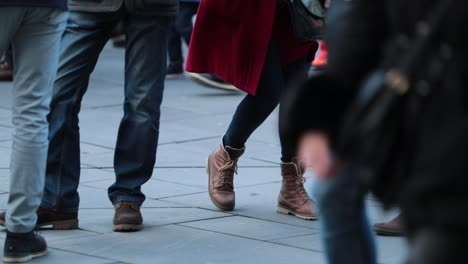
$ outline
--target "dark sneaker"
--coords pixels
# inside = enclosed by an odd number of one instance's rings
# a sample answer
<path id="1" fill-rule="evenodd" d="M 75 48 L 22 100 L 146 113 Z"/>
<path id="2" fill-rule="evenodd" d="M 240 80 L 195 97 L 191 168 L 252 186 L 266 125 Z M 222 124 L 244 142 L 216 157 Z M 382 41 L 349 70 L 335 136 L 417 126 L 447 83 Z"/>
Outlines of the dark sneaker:
<path id="1" fill-rule="evenodd" d="M 118 232 L 129 232 L 138 231 L 143 229 L 143 219 L 140 210 L 140 206 L 133 202 L 121 201 L 114 205 L 115 209 L 115 213 L 113 221 L 113 231 Z"/>
<path id="2" fill-rule="evenodd" d="M 52 209 L 41 207 L 40 206 L 36 212 L 38 217 L 36 227 L 37 229 L 42 228 L 46 228 L 50 227 L 54 230 L 67 230 L 78 229 L 78 222 L 77 213 L 68 213 L 58 212 Z M 6 213 L 1 211 L 0 216 L 0 225 L 5 226 L 5 221 Z"/>
<path id="3" fill-rule="evenodd" d="M 183 68 L 182 63 L 169 63 L 168 67 L 167 68 L 166 79 L 170 79 L 179 77 L 183 75 Z"/>
<path id="4" fill-rule="evenodd" d="M 30 261 L 31 259 L 45 255 L 47 252 L 47 245 L 43 237 L 33 232 L 25 233 L 14 233 L 7 231 L 7 234 L 4 247 L 4 251 L 3 262 L 8 263 L 20 263 Z"/>
<path id="5" fill-rule="evenodd" d="M 379 235 L 388 236 L 403 236 L 405 232 L 404 233 L 404 228 L 402 222 L 401 214 L 396 217 L 388 222 L 380 223 L 375 224 L 374 227 L 375 232 Z"/>
<path id="6" fill-rule="evenodd" d="M 13 70 L 12 65 L 5 60 L 0 62 L 0 81 L 12 81 L 13 79 Z"/>
<path id="7" fill-rule="evenodd" d="M 126 35 L 124 34 L 116 36 L 112 39 L 113 46 L 117 48 L 125 48 L 126 46 Z"/>
<path id="8" fill-rule="evenodd" d="M 212 74 L 211 74 L 189 73 L 189 74 L 193 80 L 205 86 L 215 88 L 226 90 L 235 91 L 239 91 L 236 87 L 229 83 L 228 83 L 221 78 L 213 74 Z"/>

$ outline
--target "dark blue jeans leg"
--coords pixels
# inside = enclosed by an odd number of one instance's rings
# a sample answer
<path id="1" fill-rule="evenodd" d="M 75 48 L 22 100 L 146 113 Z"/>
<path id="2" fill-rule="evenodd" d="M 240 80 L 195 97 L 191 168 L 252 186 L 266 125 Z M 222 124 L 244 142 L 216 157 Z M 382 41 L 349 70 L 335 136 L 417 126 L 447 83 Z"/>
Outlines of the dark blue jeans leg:
<path id="1" fill-rule="evenodd" d="M 356 168 L 348 167 L 334 175 L 331 179 L 324 181 L 316 181 L 313 185 L 311 193 L 315 200 L 318 208 L 320 217 L 319 222 L 321 230 L 322 243 L 324 247 L 327 263 L 332 264 L 377 264 L 374 236 L 368 223 L 364 201 L 367 190 L 360 181 Z"/>
<path id="2" fill-rule="evenodd" d="M 116 181 L 108 190 L 110 200 L 114 203 L 121 201 L 130 201 L 141 205 L 145 199 L 140 187 L 151 178 L 155 162 L 159 131 L 160 107 L 163 96 L 165 73 L 166 75 L 167 41 L 171 18 L 165 17 L 137 17 L 129 16 L 126 22 L 127 40 L 127 48 L 125 58 L 125 89 L 124 116 L 121 121 L 116 146 L 114 165 L 116 176 Z"/>
<path id="3" fill-rule="evenodd" d="M 54 86 L 50 113 L 48 117 L 49 123 L 49 146 L 46 173 L 46 181 L 44 194 L 42 202 L 42 206 L 65 212 L 77 212 L 79 204 L 79 196 L 77 190 L 80 177 L 80 153 L 78 117 L 82 99 L 88 87 L 89 77 L 95 66 L 99 55 L 108 39 L 109 34 L 118 21 L 118 13 L 92 13 L 70 12 L 65 31 L 62 37 L 58 71 Z"/>
<path id="4" fill-rule="evenodd" d="M 180 5 L 179 14 L 177 15 L 176 24 L 176 29 L 179 35 L 183 38 L 187 45 L 189 45 L 191 37 L 193 26 L 192 20 L 193 16 L 197 13 L 198 9 L 199 3 L 192 3 L 188 2 L 182 3 L 181 1 Z"/>
<path id="5" fill-rule="evenodd" d="M 182 46 L 181 38 L 183 38 L 187 45 L 189 45 L 193 27 L 192 18 L 197 12 L 198 7 L 199 3 L 189 3 L 181 2 L 179 6 L 179 10 L 174 23 L 171 29 L 169 36 L 169 42 L 168 51 L 169 59 L 171 63 L 183 63 Z"/>
<path id="6" fill-rule="evenodd" d="M 237 109 L 223 139 L 224 144 L 236 148 L 242 148 L 250 136 L 266 119 L 277 106 L 280 100 L 281 94 L 290 81 L 300 72 L 305 70 L 305 58 L 282 68 L 279 50 L 274 40 L 270 42 L 256 96 L 248 95 L 242 100 Z M 287 140 L 281 140 L 282 148 L 282 160 L 289 163 L 294 154 L 294 150 Z"/>

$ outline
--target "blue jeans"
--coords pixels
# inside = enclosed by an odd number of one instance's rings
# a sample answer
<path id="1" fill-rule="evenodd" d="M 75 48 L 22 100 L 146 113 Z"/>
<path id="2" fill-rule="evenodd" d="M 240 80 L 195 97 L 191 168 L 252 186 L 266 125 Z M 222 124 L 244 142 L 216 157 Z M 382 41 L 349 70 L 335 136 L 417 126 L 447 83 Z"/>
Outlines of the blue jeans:
<path id="1" fill-rule="evenodd" d="M 232 120 L 223 139 L 224 144 L 238 149 L 243 148 L 247 140 L 254 131 L 263 123 L 279 104 L 282 94 L 287 86 L 297 79 L 306 77 L 307 68 L 306 57 L 288 65 L 281 65 L 280 51 L 275 41 L 271 39 L 262 71 L 256 95 L 246 95 L 237 108 Z M 295 154 L 295 147 L 292 142 L 284 136 L 280 134 L 280 139 L 282 155 L 281 160 L 284 162 L 290 162 Z"/>
<path id="2" fill-rule="evenodd" d="M 29 232 L 35 227 L 37 218 L 36 211 L 39 206 L 43 193 L 48 141 L 48 126 L 47 117 L 52 91 L 52 86 L 58 64 L 59 41 L 65 25 L 66 17 L 66 12 L 50 8 L 0 7 L 0 54 L 6 51 L 8 47 L 12 42 L 15 77 L 14 81 L 12 113 L 13 119 L 14 132 L 10 168 L 10 189 L 6 219 L 6 225 L 9 232 L 24 233 Z"/>
<path id="3" fill-rule="evenodd" d="M 193 27 L 192 20 L 193 16 L 197 13 L 199 3 L 191 2 L 179 2 L 179 10 L 177 14 L 175 22 L 172 26 L 169 36 L 168 48 L 168 52 L 170 63 L 182 65 L 183 61 L 181 36 L 183 38 L 187 45 L 189 45 Z"/>
<path id="4" fill-rule="evenodd" d="M 123 201 L 130 201 L 141 205 L 145 199 L 140 187 L 151 178 L 155 162 L 159 131 L 160 107 L 163 96 L 167 54 L 167 39 L 171 18 L 167 17 L 138 17 L 130 15 L 123 8 L 115 12 L 100 13 L 70 12 L 67 26 L 62 39 L 58 72 L 54 87 L 49 118 L 50 126 L 50 143 L 47 164 L 45 191 L 42 206 L 65 212 L 77 212 L 79 204 L 79 196 L 77 190 L 80 177 L 80 143 L 78 119 L 82 99 L 87 89 L 90 75 L 95 67 L 99 55 L 109 38 L 110 33 L 119 21 L 124 20 L 127 38 L 125 60 L 125 83 L 124 87 L 125 99 L 123 107 L 124 113 L 119 129 L 115 152 L 114 163 L 116 182 L 107 190 L 112 203 Z"/>
<path id="5" fill-rule="evenodd" d="M 312 196 L 316 201 L 320 216 L 319 220 L 322 239 L 328 263 L 333 264 L 377 264 L 374 236 L 371 230 L 367 219 L 364 201 L 367 190 L 361 183 L 354 168 L 346 168 L 329 180 L 323 181 L 315 181 L 312 187 Z"/>

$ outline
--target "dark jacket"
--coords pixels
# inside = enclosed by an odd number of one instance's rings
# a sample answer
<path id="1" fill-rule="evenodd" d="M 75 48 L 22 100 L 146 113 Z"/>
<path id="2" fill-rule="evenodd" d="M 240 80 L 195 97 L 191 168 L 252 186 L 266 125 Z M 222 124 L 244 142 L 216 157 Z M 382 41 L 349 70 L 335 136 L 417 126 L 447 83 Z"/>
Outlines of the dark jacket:
<path id="1" fill-rule="evenodd" d="M 432 45 L 433 54 L 438 53 L 442 44 L 451 55 L 449 62 L 445 65 L 442 79 L 435 83 L 429 83 L 432 91 L 425 100 L 419 120 L 420 128 L 414 145 L 416 158 L 412 164 L 409 175 L 395 184 L 397 189 L 389 188 L 388 192 L 397 192 L 399 202 L 411 223 L 420 227 L 428 226 L 467 231 L 468 214 L 468 156 L 465 152 L 468 148 L 468 50 L 468 28 L 464 25 L 468 24 L 468 2 L 464 0 L 453 0 L 454 4 L 443 24 L 442 30 Z M 289 94 L 282 119 L 288 120 L 281 130 L 295 140 L 303 132 L 310 129 L 326 131 L 332 138 L 332 143 L 336 141 L 343 116 L 352 101 L 360 83 L 370 71 L 381 65 L 391 57 L 398 60 L 398 55 L 388 53 L 390 41 L 402 34 L 411 38 L 414 34 L 417 22 L 425 18 L 437 0 L 353 0 L 351 4 L 338 0 L 331 3 L 330 18 L 336 19 L 328 23 L 328 32 L 325 37 L 329 50 L 329 62 L 327 70 L 321 75 L 310 79 L 308 83 Z M 421 63 L 412 81 L 430 79 L 427 64 Z M 345 8 L 335 8 L 338 4 Z"/>
<path id="2" fill-rule="evenodd" d="M 133 6 L 137 3 L 144 3 L 149 4 L 154 6 L 148 7 L 154 9 L 153 15 L 168 16 L 172 16 L 176 14 L 178 4 L 178 0 L 154 0 L 148 1 L 126 0 L 69 0 L 69 7 L 71 11 L 90 12 L 113 12 L 118 10 L 125 3 L 126 6 Z M 153 7 L 159 5 L 155 8 Z"/>
<path id="3" fill-rule="evenodd" d="M 4 6 L 17 7 L 37 7 L 56 8 L 66 10 L 67 10 L 67 0 L 0 0 L 0 7 Z"/>

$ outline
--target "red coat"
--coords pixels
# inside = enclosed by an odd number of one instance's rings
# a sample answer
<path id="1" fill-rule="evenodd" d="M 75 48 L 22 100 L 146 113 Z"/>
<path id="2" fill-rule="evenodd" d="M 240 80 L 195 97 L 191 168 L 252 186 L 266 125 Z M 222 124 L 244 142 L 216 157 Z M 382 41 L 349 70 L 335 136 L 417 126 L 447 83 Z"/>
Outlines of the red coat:
<path id="1" fill-rule="evenodd" d="M 271 37 L 275 38 L 280 49 L 282 64 L 287 64 L 307 55 L 315 53 L 316 44 L 305 43 L 298 41 L 294 36 L 290 24 L 287 7 L 278 7 L 275 0 L 201 0 L 191 40 L 186 68 L 188 72 L 207 73 L 215 74 L 242 90 L 250 94 L 255 95 Z"/>

